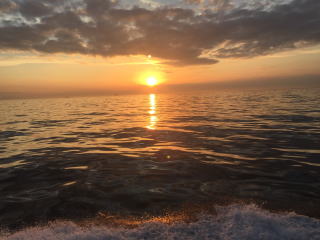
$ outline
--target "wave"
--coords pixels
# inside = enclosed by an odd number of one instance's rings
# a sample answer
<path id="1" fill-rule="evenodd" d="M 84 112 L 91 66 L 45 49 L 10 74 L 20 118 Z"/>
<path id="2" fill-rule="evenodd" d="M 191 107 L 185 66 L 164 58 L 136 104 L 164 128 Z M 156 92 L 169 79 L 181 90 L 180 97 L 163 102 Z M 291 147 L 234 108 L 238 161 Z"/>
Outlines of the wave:
<path id="1" fill-rule="evenodd" d="M 217 207 L 215 215 L 202 214 L 198 216 L 197 220 L 190 223 L 180 221 L 169 223 L 160 218 L 156 218 L 152 220 L 145 221 L 133 228 L 97 224 L 93 222 L 85 226 L 80 225 L 70 221 L 59 221 L 50 223 L 45 226 L 40 226 L 28 228 L 14 233 L 8 233 L 2 232 L 1 239 L 12 240 L 62 240 L 91 240 L 154 239 L 202 239 L 237 240 L 245 239 L 272 240 L 282 239 L 301 240 L 305 239 L 312 240 L 320 240 L 320 220 L 292 213 L 273 213 L 262 209 L 254 205 L 231 205 L 226 207 Z"/>

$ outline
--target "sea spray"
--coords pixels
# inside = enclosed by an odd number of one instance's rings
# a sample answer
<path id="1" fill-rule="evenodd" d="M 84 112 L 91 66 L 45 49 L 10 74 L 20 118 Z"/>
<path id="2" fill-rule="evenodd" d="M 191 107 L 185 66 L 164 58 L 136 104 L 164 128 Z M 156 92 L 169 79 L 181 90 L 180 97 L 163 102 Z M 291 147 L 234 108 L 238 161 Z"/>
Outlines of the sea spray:
<path id="1" fill-rule="evenodd" d="M 148 220 L 134 228 L 118 227 L 114 227 L 91 224 L 85 227 L 69 221 L 59 221 L 50 223 L 46 226 L 28 228 L 15 233 L 8 234 L 2 233 L 2 239 L 5 240 L 70 240 L 78 239 L 85 240 L 106 240 L 110 239 L 114 240 L 127 239 L 202 239 L 237 240 L 247 239 L 272 240 L 287 240 L 298 240 L 302 239 L 315 240 L 320 240 L 320 220 L 315 219 L 293 213 L 272 213 L 266 210 L 261 209 L 254 205 L 236 205 L 222 207 L 217 207 L 217 215 L 201 214 L 196 222 L 187 223 L 180 221 L 169 224 L 165 223 L 160 219 L 152 221 Z"/>

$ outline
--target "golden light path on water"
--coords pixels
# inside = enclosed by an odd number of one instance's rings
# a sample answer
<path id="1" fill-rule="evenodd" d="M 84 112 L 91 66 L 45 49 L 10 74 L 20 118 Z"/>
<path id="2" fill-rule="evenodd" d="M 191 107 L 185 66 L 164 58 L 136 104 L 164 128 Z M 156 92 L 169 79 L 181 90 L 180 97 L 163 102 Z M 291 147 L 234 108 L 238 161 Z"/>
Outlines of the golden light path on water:
<path id="1" fill-rule="evenodd" d="M 150 94 L 149 97 L 149 106 L 150 104 L 149 113 L 150 117 L 149 122 L 149 126 L 148 124 L 147 128 L 153 130 L 156 128 L 156 124 L 158 120 L 157 116 L 156 115 L 156 95 L 154 94 Z"/>

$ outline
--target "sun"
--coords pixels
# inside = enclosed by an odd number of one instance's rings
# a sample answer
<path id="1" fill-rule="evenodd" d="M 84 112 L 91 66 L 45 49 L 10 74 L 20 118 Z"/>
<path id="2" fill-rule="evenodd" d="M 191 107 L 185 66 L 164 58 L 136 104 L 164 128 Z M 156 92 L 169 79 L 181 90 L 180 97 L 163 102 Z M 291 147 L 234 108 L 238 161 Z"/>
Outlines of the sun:
<path id="1" fill-rule="evenodd" d="M 149 76 L 146 80 L 146 84 L 151 87 L 152 87 L 158 84 L 159 82 L 156 77 L 152 76 Z"/>
<path id="2" fill-rule="evenodd" d="M 154 71 L 150 70 L 148 71 L 144 71 L 140 72 L 136 79 L 136 83 L 137 83 L 140 85 L 148 86 L 148 87 L 152 88 L 157 86 L 165 82 L 165 78 L 164 73 L 163 73 L 159 71 Z"/>

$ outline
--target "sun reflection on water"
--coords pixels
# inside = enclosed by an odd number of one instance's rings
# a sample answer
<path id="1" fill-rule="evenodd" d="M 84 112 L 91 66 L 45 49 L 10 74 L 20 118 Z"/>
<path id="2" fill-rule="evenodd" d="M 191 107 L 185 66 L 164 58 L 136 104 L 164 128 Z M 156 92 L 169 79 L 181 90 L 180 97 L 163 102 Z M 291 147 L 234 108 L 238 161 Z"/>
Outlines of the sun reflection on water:
<path id="1" fill-rule="evenodd" d="M 149 97 L 149 106 L 150 104 L 149 112 L 148 112 L 150 117 L 149 120 L 149 126 L 148 124 L 147 128 L 153 130 L 156 128 L 156 124 L 158 120 L 157 116 L 156 115 L 156 95 L 154 94 L 150 94 Z"/>

